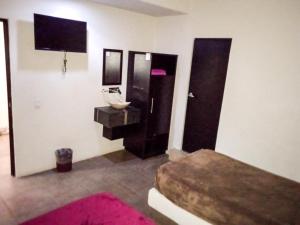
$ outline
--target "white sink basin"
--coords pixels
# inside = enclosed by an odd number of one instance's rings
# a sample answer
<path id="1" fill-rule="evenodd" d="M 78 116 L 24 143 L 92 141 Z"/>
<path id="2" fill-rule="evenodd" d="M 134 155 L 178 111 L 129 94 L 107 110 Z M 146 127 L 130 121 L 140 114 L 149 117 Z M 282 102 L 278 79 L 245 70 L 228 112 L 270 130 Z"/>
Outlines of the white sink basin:
<path id="1" fill-rule="evenodd" d="M 112 108 L 117 109 L 124 109 L 132 102 L 109 102 L 109 104 L 110 104 Z"/>
<path id="2" fill-rule="evenodd" d="M 131 102 L 126 102 L 122 95 L 118 93 L 110 93 L 107 91 L 104 90 L 102 91 L 104 99 L 112 108 L 117 109 L 125 109 L 130 103 Z"/>

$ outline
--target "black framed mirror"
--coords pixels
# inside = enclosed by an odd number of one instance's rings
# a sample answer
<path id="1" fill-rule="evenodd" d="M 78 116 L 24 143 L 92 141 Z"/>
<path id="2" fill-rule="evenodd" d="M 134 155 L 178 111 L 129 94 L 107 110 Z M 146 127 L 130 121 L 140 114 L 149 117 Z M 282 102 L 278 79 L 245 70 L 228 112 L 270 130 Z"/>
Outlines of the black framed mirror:
<path id="1" fill-rule="evenodd" d="M 122 68 L 123 54 L 123 50 L 111 49 L 103 49 L 103 70 L 102 81 L 102 85 L 120 85 L 122 82 Z"/>

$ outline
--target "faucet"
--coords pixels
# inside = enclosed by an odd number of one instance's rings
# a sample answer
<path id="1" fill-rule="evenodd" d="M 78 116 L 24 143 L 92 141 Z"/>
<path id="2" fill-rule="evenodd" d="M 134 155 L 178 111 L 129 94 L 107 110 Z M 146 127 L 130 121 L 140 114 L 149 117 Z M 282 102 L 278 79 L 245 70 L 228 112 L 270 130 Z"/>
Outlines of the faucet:
<path id="1" fill-rule="evenodd" d="M 121 92 L 119 88 L 120 87 L 112 87 L 114 88 L 109 88 L 109 93 L 119 93 L 121 96 Z"/>

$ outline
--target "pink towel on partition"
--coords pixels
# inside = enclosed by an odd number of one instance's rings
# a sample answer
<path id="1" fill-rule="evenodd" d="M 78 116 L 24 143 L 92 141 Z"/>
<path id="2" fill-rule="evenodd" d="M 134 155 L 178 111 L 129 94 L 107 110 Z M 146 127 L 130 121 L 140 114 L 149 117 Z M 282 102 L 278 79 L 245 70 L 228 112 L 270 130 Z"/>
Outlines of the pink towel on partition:
<path id="1" fill-rule="evenodd" d="M 166 70 L 162 69 L 152 69 L 151 71 L 151 75 L 158 76 L 166 76 L 167 74 Z"/>

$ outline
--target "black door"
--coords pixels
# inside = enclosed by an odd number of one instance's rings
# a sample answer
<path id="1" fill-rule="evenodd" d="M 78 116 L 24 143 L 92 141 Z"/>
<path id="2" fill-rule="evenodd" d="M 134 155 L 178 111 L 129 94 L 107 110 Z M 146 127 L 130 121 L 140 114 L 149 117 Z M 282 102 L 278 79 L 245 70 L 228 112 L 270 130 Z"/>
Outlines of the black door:
<path id="1" fill-rule="evenodd" d="M 191 74 L 187 107 L 182 150 L 192 152 L 204 148 L 215 149 L 218 128 L 224 90 L 231 43 L 231 39 L 195 39 L 192 63 Z"/>

